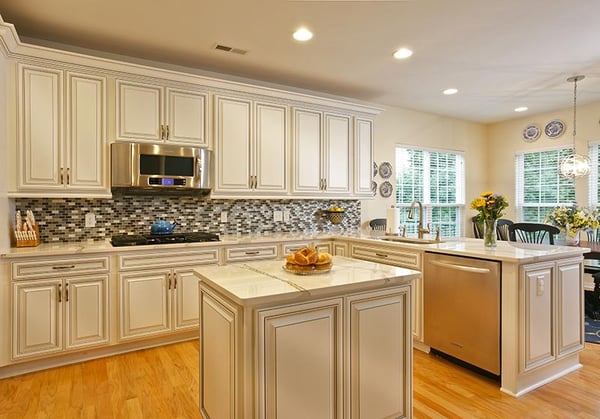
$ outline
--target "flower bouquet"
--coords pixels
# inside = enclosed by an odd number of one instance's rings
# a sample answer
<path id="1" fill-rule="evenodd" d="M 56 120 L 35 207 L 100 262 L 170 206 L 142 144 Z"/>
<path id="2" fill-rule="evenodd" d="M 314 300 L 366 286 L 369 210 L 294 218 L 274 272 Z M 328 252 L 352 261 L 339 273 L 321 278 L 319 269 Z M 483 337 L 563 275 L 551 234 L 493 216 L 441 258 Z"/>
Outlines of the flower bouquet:
<path id="1" fill-rule="evenodd" d="M 483 231 L 484 245 L 487 247 L 496 247 L 496 228 L 497 220 L 502 217 L 504 209 L 506 209 L 509 205 L 507 200 L 503 195 L 495 194 L 492 192 L 483 192 L 480 196 L 474 199 L 471 203 L 471 209 L 477 210 L 479 214 L 479 219 L 483 224 Z"/>
<path id="2" fill-rule="evenodd" d="M 598 220 L 596 212 L 586 207 L 580 207 L 575 203 L 570 206 L 562 206 L 556 207 L 549 212 L 545 218 L 545 222 L 552 224 L 559 228 L 565 235 L 566 241 L 571 242 L 578 243 L 579 239 L 579 231 L 594 230 L 598 228 L 600 224 Z"/>

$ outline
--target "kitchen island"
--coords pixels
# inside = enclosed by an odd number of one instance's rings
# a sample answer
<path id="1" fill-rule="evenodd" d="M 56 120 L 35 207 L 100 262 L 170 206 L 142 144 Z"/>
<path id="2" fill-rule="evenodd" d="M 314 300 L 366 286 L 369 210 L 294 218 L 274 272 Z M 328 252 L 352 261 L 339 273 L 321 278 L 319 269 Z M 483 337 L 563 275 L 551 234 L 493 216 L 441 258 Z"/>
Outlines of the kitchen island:
<path id="1" fill-rule="evenodd" d="M 254 262 L 198 268 L 194 271 L 200 280 L 200 410 L 203 417 L 215 419 L 228 418 L 276 417 L 295 418 L 320 417 L 412 417 L 412 358 L 411 303 L 412 281 L 421 276 L 418 271 L 334 256 L 332 271 L 313 275 L 296 275 L 282 270 L 282 260 Z"/>

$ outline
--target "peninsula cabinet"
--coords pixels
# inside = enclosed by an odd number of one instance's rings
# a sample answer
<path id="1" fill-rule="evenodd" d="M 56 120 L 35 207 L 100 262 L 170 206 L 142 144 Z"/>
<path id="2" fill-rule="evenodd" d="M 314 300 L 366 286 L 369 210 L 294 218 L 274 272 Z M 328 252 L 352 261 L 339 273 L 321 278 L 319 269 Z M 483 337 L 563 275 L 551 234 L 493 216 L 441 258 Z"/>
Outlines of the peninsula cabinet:
<path id="1" fill-rule="evenodd" d="M 298 108 L 294 108 L 292 134 L 293 169 L 292 192 L 296 195 L 332 195 L 347 195 L 351 193 L 351 173 L 352 169 L 351 162 L 352 151 L 351 132 L 351 116 Z"/>
<path id="2" fill-rule="evenodd" d="M 65 260 L 57 259 L 29 261 L 13 263 L 12 290 L 12 360 L 50 355 L 60 352 L 109 344 L 109 291 L 108 257 L 97 257 Z"/>
<path id="3" fill-rule="evenodd" d="M 213 195 L 218 196 L 232 195 L 237 196 L 246 194 L 251 196 L 262 195 L 271 196 L 286 195 L 288 191 L 288 106 L 255 100 L 214 95 L 215 118 L 216 184 Z"/>
<path id="4" fill-rule="evenodd" d="M 18 145 L 17 184 L 14 196 L 33 196 L 56 197 L 79 195 L 105 197 L 110 195 L 107 172 L 106 116 L 106 78 L 98 75 L 76 73 L 58 68 L 43 67 L 26 64 L 18 64 L 19 79 L 18 90 Z"/>
<path id="5" fill-rule="evenodd" d="M 129 81 L 118 79 L 116 83 L 116 141 L 128 141 L 157 143 L 164 142 L 201 147 L 209 147 L 207 127 L 207 103 L 208 93 L 200 89 L 168 87 L 162 85 Z"/>

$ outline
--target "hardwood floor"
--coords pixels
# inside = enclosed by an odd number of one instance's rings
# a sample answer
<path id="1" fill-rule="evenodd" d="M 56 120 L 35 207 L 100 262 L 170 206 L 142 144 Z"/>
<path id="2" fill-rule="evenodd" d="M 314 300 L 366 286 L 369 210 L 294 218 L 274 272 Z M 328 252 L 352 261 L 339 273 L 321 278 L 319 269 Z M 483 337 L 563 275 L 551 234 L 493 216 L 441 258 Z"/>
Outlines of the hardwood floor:
<path id="1" fill-rule="evenodd" d="M 176 344 L 19 376 L 0 380 L 0 419 L 45 418 L 162 418 L 198 418 L 198 344 L 195 340 Z M 414 350 L 414 418 L 600 418 L 600 345 L 587 344 L 580 357 L 583 368 L 517 399 L 500 392 L 496 382 L 435 356 Z"/>

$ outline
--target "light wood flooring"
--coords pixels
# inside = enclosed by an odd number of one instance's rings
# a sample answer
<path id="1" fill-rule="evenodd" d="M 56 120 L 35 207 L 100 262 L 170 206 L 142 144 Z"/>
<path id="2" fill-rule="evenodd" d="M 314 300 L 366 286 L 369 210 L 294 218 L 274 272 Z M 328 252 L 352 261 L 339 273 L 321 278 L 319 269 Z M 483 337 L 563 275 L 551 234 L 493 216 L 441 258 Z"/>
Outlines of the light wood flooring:
<path id="1" fill-rule="evenodd" d="M 0 419 L 45 418 L 161 418 L 198 418 L 198 345 L 196 340 L 107 358 L 0 380 Z M 517 399 L 499 392 L 497 383 L 436 356 L 414 350 L 414 418 L 600 418 L 600 345 L 588 344 L 580 357 L 583 368 Z"/>

